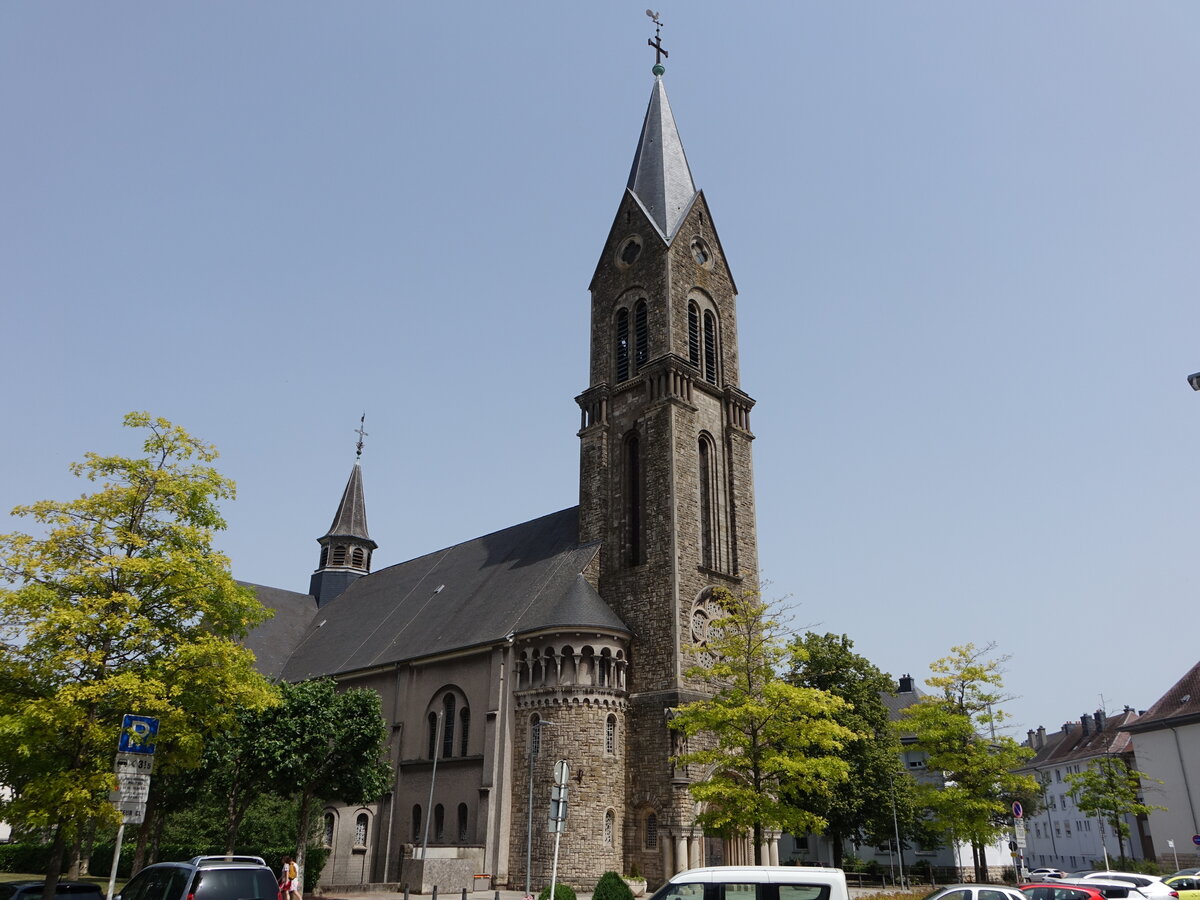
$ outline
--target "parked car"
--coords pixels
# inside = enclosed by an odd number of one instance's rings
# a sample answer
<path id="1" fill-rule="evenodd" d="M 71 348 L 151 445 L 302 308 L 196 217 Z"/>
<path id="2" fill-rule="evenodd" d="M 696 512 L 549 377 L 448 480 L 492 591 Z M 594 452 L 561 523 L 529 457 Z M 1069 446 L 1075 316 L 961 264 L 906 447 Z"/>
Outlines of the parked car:
<path id="1" fill-rule="evenodd" d="M 1030 900 L 1115 900 L 1115 898 L 1109 898 L 1096 887 L 1089 887 L 1085 885 L 1076 885 L 1054 882 L 1031 882 L 1020 886 L 1019 890 Z M 1128 887 L 1122 888 L 1128 896 Z"/>
<path id="2" fill-rule="evenodd" d="M 1049 867 L 1039 867 L 1029 871 L 1028 876 L 1031 880 L 1038 881 L 1045 879 L 1058 879 L 1066 877 L 1066 872 L 1060 869 Z"/>
<path id="3" fill-rule="evenodd" d="M 1200 876 L 1194 875 L 1173 875 L 1164 878 L 1164 882 L 1177 893 L 1179 900 L 1200 900 Z"/>
<path id="4" fill-rule="evenodd" d="M 1094 880 L 1125 883 L 1135 886 L 1140 892 L 1148 897 L 1166 898 L 1171 896 L 1172 890 L 1161 877 L 1143 874 L 1112 871 L 1093 871 L 1084 873 L 1070 875 L 1067 879 L 1077 882 L 1085 882 Z"/>
<path id="5" fill-rule="evenodd" d="M 940 888 L 927 895 L 923 900 L 1027 900 L 1026 896 L 1016 889 L 1008 886 L 984 883 L 949 884 Z"/>
<path id="6" fill-rule="evenodd" d="M 0 883 L 0 900 L 40 900 L 43 894 L 44 880 L 34 881 L 14 881 Z M 69 897 L 73 900 L 103 900 L 104 894 L 98 885 L 90 882 L 60 880 L 57 885 L 55 897 Z"/>
<path id="7" fill-rule="evenodd" d="M 850 900 L 844 872 L 840 869 L 802 866 L 720 866 L 691 869 L 675 875 L 652 896 L 651 900 L 777 900 Z"/>
<path id="8" fill-rule="evenodd" d="M 1194 876 L 1200 875 L 1200 868 L 1186 868 L 1178 871 L 1169 876 L 1165 876 L 1165 880 L 1172 877 L 1189 875 Z"/>
<path id="9" fill-rule="evenodd" d="M 207 856 L 194 858 L 186 862 L 165 862 L 147 866 L 129 881 L 118 896 L 119 900 L 277 900 L 279 886 L 275 875 L 260 856 Z"/>

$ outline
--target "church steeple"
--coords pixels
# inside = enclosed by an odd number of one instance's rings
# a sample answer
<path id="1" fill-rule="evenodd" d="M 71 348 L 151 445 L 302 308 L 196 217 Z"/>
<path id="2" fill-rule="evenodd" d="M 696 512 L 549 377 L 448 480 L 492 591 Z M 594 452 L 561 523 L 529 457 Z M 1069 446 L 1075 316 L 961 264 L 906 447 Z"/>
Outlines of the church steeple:
<path id="1" fill-rule="evenodd" d="M 360 421 L 357 457 L 331 525 L 326 534 L 318 539 L 321 549 L 319 565 L 311 577 L 309 593 L 317 598 L 318 607 L 337 597 L 356 579 L 370 572 L 371 554 L 378 545 L 369 537 L 360 462 L 364 432 Z"/>
<path id="2" fill-rule="evenodd" d="M 663 238 L 670 241 L 697 193 L 669 103 L 661 75 L 656 75 L 654 87 L 639 139 L 627 186 L 641 204 Z"/>

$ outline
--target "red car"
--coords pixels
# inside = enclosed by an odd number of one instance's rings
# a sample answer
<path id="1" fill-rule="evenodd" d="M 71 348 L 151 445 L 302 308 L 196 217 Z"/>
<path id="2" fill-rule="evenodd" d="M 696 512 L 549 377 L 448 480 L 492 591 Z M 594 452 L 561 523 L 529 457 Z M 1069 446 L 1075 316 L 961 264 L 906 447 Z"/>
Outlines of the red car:
<path id="1" fill-rule="evenodd" d="M 1028 900 L 1110 900 L 1099 889 L 1075 884 L 1049 883 L 1027 883 L 1019 886 L 1020 891 L 1025 894 Z"/>

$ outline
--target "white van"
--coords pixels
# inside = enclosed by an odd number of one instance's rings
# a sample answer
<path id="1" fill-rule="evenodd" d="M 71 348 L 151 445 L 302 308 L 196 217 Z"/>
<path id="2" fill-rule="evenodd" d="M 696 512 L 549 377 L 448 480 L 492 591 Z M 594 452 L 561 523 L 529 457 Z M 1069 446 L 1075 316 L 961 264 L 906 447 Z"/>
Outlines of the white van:
<path id="1" fill-rule="evenodd" d="M 676 875 L 653 895 L 652 900 L 850 900 L 844 872 L 840 869 L 802 866 L 721 866 L 692 869 Z"/>

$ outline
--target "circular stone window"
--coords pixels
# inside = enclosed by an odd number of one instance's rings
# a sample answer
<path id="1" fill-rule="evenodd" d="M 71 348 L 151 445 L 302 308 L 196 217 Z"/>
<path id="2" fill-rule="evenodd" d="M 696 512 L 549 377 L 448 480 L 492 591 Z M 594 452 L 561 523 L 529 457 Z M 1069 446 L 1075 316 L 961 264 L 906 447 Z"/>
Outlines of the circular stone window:
<path id="1" fill-rule="evenodd" d="M 690 246 L 693 257 L 698 264 L 707 268 L 711 268 L 712 262 L 712 253 L 704 240 L 699 237 L 695 237 L 692 241 Z"/>
<path id="2" fill-rule="evenodd" d="M 633 264 L 640 254 L 642 249 L 643 243 L 641 237 L 637 235 L 632 235 L 623 240 L 618 249 L 616 255 L 616 261 L 618 266 L 622 268 L 626 268 Z"/>

